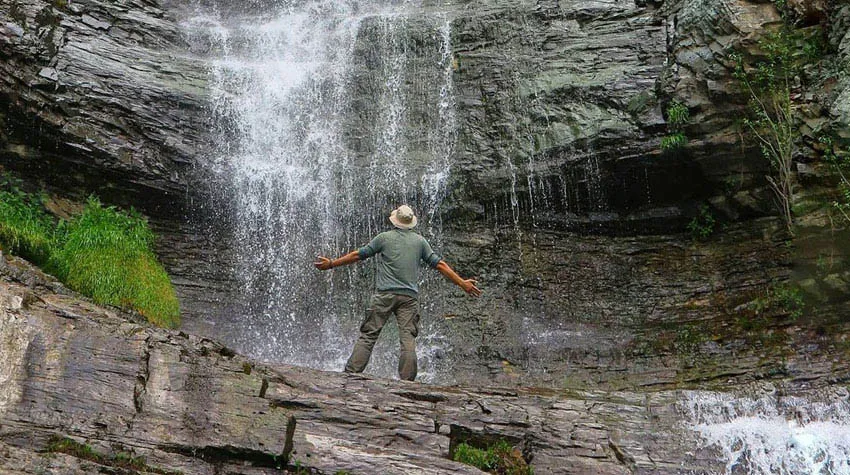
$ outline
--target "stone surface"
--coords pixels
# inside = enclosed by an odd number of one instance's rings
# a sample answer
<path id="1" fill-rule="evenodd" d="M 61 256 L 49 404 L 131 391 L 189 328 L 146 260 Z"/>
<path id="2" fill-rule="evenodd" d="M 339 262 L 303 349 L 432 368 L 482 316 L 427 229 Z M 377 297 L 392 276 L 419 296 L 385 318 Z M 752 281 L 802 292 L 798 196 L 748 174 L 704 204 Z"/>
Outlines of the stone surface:
<path id="1" fill-rule="evenodd" d="M 805 200 L 818 212 L 802 217 L 806 238 L 794 248 L 778 226 L 764 176 L 770 170 L 758 151 L 743 145 L 736 124 L 747 102 L 731 80 L 727 52 L 740 48 L 754 53 L 756 33 L 779 19 L 770 3 L 735 0 L 665 1 L 479 1 L 424 4 L 423 8 L 446 10 L 451 23 L 459 136 L 444 211 L 443 255 L 464 274 L 479 277 L 486 296 L 470 303 L 434 277 L 425 282 L 426 315 L 451 343 L 452 351 L 439 355 L 444 380 L 521 385 L 613 387 L 672 386 L 688 381 L 750 380 L 777 368 L 786 352 L 800 359 L 808 337 L 827 327 L 836 331 L 821 342 L 827 347 L 846 330 L 833 322 L 847 317 L 847 294 L 840 292 L 843 270 L 821 271 L 820 260 L 846 267 L 848 250 L 821 205 L 829 192 L 828 178 L 801 177 Z M 246 316 L 236 297 L 231 223 L 209 216 L 228 216 L 227 210 L 209 210 L 205 198 L 218 184 L 205 179 L 210 125 L 207 65 L 202 51 L 191 51 L 178 25 L 189 7 L 184 2 L 80 0 L 61 8 L 42 0 L 0 0 L 0 166 L 26 179 L 26 186 L 79 202 L 90 192 L 98 192 L 107 202 L 142 208 L 161 237 L 157 249 L 178 287 L 186 330 L 230 341 Z M 790 277 L 809 282 L 810 312 L 790 339 L 763 339 L 795 324 L 780 310 L 753 323 L 745 309 Z M 850 113 L 846 75 L 837 77 L 822 103 L 812 103 L 811 133 L 825 121 L 846 137 Z M 675 98 L 691 109 L 686 151 L 662 154 L 658 145 L 666 131 L 665 108 Z M 830 41 L 846 67 L 848 8 L 837 4 L 826 18 Z M 704 242 L 692 239 L 686 228 L 705 204 L 718 220 L 715 236 Z M 264 9 L 265 2 L 213 2 L 235 15 Z M 336 287 L 368 282 L 368 272 L 335 277 Z M 689 335 L 710 330 L 712 337 L 698 342 Z"/>
<path id="2" fill-rule="evenodd" d="M 0 369 L 0 468 L 5 473 L 21 473 L 40 465 L 45 473 L 87 473 L 96 463 L 42 453 L 52 436 L 70 437 L 105 455 L 122 451 L 144 457 L 147 465 L 187 473 L 274 473 L 276 467 L 308 467 L 324 474 L 346 469 L 349 473 L 480 473 L 447 459 L 452 442 L 503 438 L 519 445 L 540 473 L 564 473 L 560 467 L 571 467 L 568 473 L 629 473 L 634 466 L 648 473 L 678 473 L 662 466 L 679 460 L 680 454 L 665 451 L 678 442 L 671 433 L 656 430 L 660 424 L 671 424 L 673 394 L 641 395 L 624 393 L 611 400 L 590 393 L 585 400 L 562 393 L 437 387 L 281 366 L 266 366 L 251 362 L 216 342 L 187 334 L 154 329 L 128 321 L 119 313 L 92 305 L 72 295 L 56 294 L 40 285 L 24 286 L 19 277 L 33 273 L 25 262 L 2 257 L 0 293 L 4 303 L 32 293 L 36 299 L 25 308 L 5 303 L 0 309 L 0 348 L 3 364 Z"/>
<path id="3" fill-rule="evenodd" d="M 52 437 L 67 437 L 87 445 L 107 459 L 122 451 L 144 459 L 147 466 L 187 474 L 269 474 L 308 468 L 312 473 L 405 474 L 482 473 L 447 458 L 455 443 L 480 443 L 503 439 L 517 446 L 539 474 L 715 474 L 724 464 L 715 450 L 701 448 L 696 434 L 687 427 L 687 395 L 679 391 L 564 391 L 455 386 L 444 387 L 252 362 L 214 341 L 181 332 L 156 329 L 135 322 L 135 317 L 94 305 L 68 292 L 20 259 L 1 256 L 0 261 L 0 389 L 0 472 L 13 473 L 79 474 L 115 470 L 74 456 L 45 452 Z M 847 382 L 849 372 L 832 367 L 832 372 L 788 375 L 773 384 L 760 383 L 745 391 L 763 392 L 763 388 L 801 396 Z M 787 363 L 815 368 L 813 360 Z M 28 303 L 21 307 L 7 304 L 15 298 Z"/>

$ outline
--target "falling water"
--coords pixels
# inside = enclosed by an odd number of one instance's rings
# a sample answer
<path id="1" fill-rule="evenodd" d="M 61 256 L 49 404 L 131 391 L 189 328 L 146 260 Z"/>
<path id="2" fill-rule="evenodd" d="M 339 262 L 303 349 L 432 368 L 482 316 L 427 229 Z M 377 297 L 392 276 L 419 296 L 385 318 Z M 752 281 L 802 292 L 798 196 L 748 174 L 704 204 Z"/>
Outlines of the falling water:
<path id="1" fill-rule="evenodd" d="M 826 394 L 815 397 L 781 396 L 768 386 L 768 391 L 760 395 L 748 397 L 738 397 L 730 394 L 701 391 L 689 391 L 685 393 L 684 410 L 693 430 L 700 434 L 707 446 L 719 448 L 722 454 L 726 474 L 746 473 L 756 475 L 850 475 L 850 405 L 847 388 L 839 387 Z"/>
<path id="2" fill-rule="evenodd" d="M 344 2 L 320 0 L 237 18 L 224 18 L 208 11 L 185 23 L 190 37 L 210 43 L 213 119 L 221 130 L 214 166 L 234 203 L 236 273 L 246 310 L 243 323 L 232 333 L 232 345 L 257 358 L 339 371 L 353 345 L 371 287 L 370 265 L 319 273 L 311 265 L 316 255 L 339 255 L 363 245 L 375 234 L 388 228 L 386 217 L 396 205 L 406 202 L 415 207 L 421 217 L 420 232 L 440 250 L 439 210 L 450 171 L 455 135 L 450 22 L 441 13 L 420 14 L 410 3 Z M 439 378 L 439 356 L 446 351 L 443 327 L 425 316 L 419 342 L 422 379 Z M 371 371 L 384 375 L 395 374 L 397 347 L 392 327 L 373 355 Z M 428 292 L 423 301 L 427 310 L 439 305 L 439 294 Z"/>

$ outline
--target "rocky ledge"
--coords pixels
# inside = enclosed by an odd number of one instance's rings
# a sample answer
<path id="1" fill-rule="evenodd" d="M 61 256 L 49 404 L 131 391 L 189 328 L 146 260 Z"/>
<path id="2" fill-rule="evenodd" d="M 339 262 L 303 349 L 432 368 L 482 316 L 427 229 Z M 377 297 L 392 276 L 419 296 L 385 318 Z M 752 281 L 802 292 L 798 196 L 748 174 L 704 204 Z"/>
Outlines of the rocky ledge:
<path id="1" fill-rule="evenodd" d="M 515 444 L 538 473 L 716 473 L 723 465 L 716 449 L 701 449 L 697 434 L 686 427 L 682 391 L 635 392 L 553 391 L 549 390 L 442 387 L 254 362 L 211 340 L 179 332 L 148 327 L 133 315 L 93 305 L 19 258 L 0 255 L 0 473 L 133 473 L 133 469 L 108 466 L 121 453 L 144 459 L 143 469 L 156 473 L 208 474 L 323 473 L 480 473 L 476 469 L 451 461 L 448 454 L 458 442 L 484 444 L 501 439 Z M 96 457 L 55 453 L 56 441 L 69 439 L 85 445 Z M 804 379 L 787 384 L 815 388 L 820 384 Z"/>

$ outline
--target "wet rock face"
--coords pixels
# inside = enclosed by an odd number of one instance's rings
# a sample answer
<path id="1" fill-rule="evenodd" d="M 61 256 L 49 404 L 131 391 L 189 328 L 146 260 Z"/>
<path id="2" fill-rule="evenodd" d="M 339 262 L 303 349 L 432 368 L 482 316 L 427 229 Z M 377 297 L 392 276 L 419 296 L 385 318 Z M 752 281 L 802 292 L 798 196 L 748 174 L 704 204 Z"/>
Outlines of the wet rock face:
<path id="1" fill-rule="evenodd" d="M 729 78 L 728 49 L 753 47 L 753 32 L 778 19 L 771 3 L 734 0 L 604 2 L 572 0 L 557 2 L 474 1 L 449 5 L 458 132 L 447 200 L 443 203 L 444 247 L 438 251 L 465 275 L 479 277 L 486 295 L 470 302 L 441 282 L 425 282 L 426 318 L 443 319 L 453 350 L 444 355 L 453 380 L 558 386 L 674 386 L 688 381 L 747 380 L 778 369 L 775 361 L 758 358 L 763 344 L 778 359 L 788 321 L 779 316 L 753 331 L 781 339 L 755 342 L 738 327 L 742 306 L 792 274 L 793 251 L 784 244 L 763 177 L 769 169 L 757 150 L 743 149 L 735 123 L 745 102 Z M 162 236 L 158 250 L 178 286 L 187 327 L 208 335 L 227 336 L 223 322 L 239 323 L 245 311 L 232 305 L 235 284 L 223 270 L 233 268 L 231 223 L 205 218 L 233 214 L 203 209 L 216 183 L 208 179 L 210 119 L 206 63 L 185 42 L 178 24 L 188 8 L 184 2 L 0 0 L 0 166 L 27 179 L 29 185 L 79 200 L 94 191 L 109 202 L 143 209 Z M 667 130 L 664 110 L 674 98 L 688 106 L 692 117 L 685 129 L 690 144 L 684 152 L 662 153 L 658 143 Z M 847 136 L 849 112 L 847 78 L 839 78 L 827 106 L 837 134 Z M 680 233 L 706 203 L 720 224 L 707 244 Z M 848 8 L 840 5 L 829 15 L 830 40 L 844 60 L 848 55 Z M 806 352 L 806 332 L 791 333 L 793 361 Z M 835 356 L 832 339 L 818 340 L 824 360 Z M 819 313 L 844 315 L 839 298 L 833 300 Z M 717 339 L 697 340 L 689 335 L 708 331 Z M 216 3 L 224 8 L 243 9 L 243 2 Z M 250 7 L 262 12 L 262 0 Z"/>
<path id="2" fill-rule="evenodd" d="M 109 201 L 143 208 L 147 212 L 182 217 L 192 167 L 203 166 L 205 134 L 209 127 L 204 113 L 206 72 L 204 64 L 187 57 L 179 26 L 157 3 L 136 1 L 102 2 L 77 1 L 69 2 L 4 0 L 0 5 L 4 14 L 0 21 L 0 72 L 4 78 L 0 86 L 0 165 L 30 179 L 78 196 L 95 191 Z"/>

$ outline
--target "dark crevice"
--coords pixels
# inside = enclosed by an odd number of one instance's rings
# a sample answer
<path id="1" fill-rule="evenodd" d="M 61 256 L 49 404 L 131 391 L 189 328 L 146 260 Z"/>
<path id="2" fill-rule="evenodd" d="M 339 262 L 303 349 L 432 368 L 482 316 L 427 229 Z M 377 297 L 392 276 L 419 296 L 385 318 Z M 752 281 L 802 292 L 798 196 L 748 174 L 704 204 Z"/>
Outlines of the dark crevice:
<path id="1" fill-rule="evenodd" d="M 401 391 L 399 392 L 395 392 L 394 394 L 404 398 L 416 401 L 428 402 L 435 403 L 447 401 L 446 397 L 438 394 L 426 393 L 420 393 L 405 391 Z"/>
<path id="2" fill-rule="evenodd" d="M 150 376 L 150 361 L 151 339 L 149 336 L 145 341 L 143 353 L 139 371 L 136 377 L 136 383 L 134 389 L 133 401 L 136 412 L 139 413 L 143 411 L 144 402 L 143 401 L 146 390 L 146 386 Z"/>
<path id="3" fill-rule="evenodd" d="M 292 400 L 276 399 L 269 399 L 269 406 L 273 408 L 286 409 L 316 409 L 320 407 L 317 404 L 309 402 L 305 402 Z"/>

